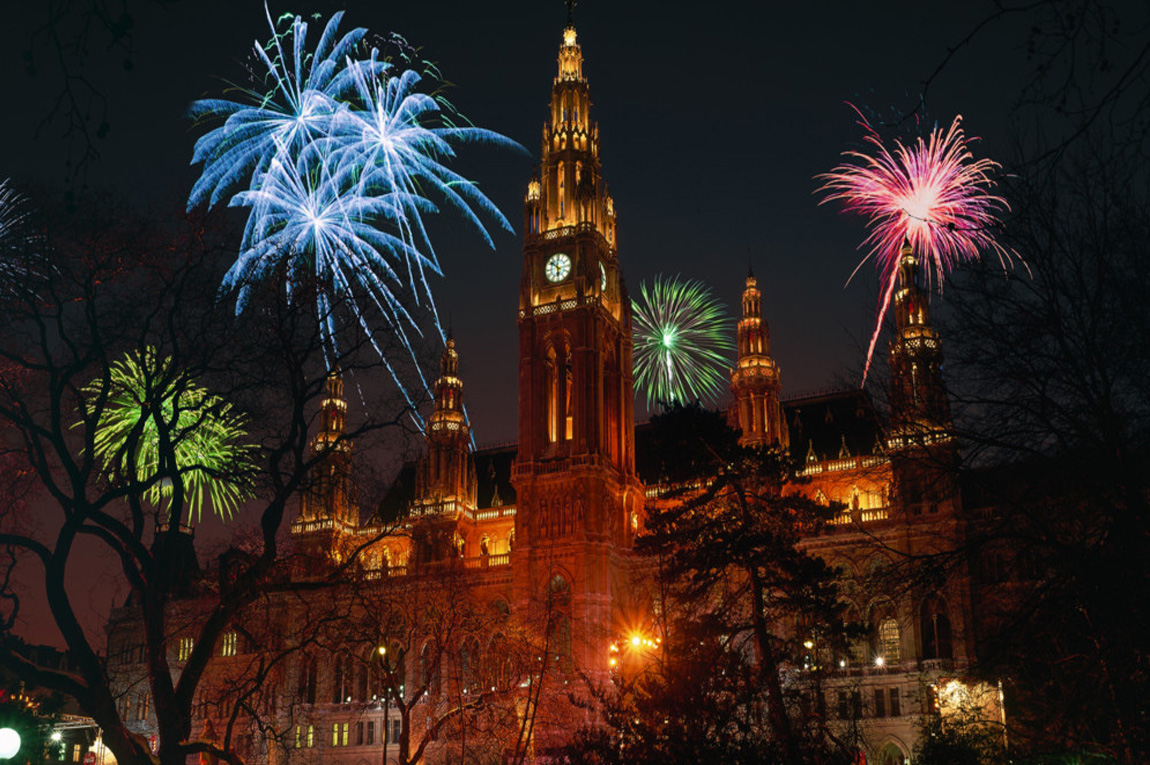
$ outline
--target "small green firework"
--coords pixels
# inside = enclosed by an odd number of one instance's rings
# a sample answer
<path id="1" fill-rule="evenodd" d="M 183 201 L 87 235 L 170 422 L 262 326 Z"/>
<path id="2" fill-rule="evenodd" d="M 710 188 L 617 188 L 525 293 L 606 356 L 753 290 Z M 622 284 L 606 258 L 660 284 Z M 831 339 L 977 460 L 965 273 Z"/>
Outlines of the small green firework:
<path id="1" fill-rule="evenodd" d="M 239 504 L 250 497 L 256 447 L 245 442 L 247 419 L 219 397 L 212 395 L 189 376 L 176 370 L 169 357 L 160 357 L 151 346 L 140 352 L 130 352 L 110 366 L 108 381 L 96 379 L 84 389 L 90 407 L 103 392 L 107 397 L 94 432 L 94 453 L 113 483 L 135 482 L 144 487 L 144 500 L 156 506 L 172 498 L 177 480 L 183 485 L 188 521 L 198 521 L 206 501 L 221 519 L 230 518 Z"/>
<path id="2" fill-rule="evenodd" d="M 686 403 L 696 399 L 716 400 L 728 378 L 731 353 L 734 349 L 733 332 L 725 307 L 701 281 L 683 280 L 678 276 L 667 278 L 656 276 L 650 290 L 645 282 L 640 285 L 641 301 L 632 301 L 633 315 L 634 368 L 637 389 L 645 395 L 648 409 L 657 404 Z"/>

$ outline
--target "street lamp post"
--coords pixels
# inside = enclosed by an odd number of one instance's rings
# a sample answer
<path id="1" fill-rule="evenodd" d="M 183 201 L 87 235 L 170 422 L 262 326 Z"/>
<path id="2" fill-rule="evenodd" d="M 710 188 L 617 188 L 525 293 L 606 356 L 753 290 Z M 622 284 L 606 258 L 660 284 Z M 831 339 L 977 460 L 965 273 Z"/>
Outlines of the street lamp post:
<path id="1" fill-rule="evenodd" d="M 380 645 L 378 649 L 383 676 L 383 684 L 381 688 L 381 693 L 383 700 L 384 717 L 382 723 L 382 765 L 387 765 L 387 749 L 389 742 L 389 717 L 390 695 L 390 680 L 391 674 L 387 665 L 386 646 Z"/>

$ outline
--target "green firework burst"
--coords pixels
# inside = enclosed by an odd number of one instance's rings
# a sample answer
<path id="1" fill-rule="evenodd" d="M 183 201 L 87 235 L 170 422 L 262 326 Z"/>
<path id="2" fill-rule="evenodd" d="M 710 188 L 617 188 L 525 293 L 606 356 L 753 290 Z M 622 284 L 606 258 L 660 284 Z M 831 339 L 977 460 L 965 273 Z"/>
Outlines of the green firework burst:
<path id="1" fill-rule="evenodd" d="M 175 369 L 169 357 L 160 357 L 153 347 L 140 352 L 132 352 L 110 365 L 109 380 L 95 380 L 84 389 L 90 404 L 104 392 L 107 397 L 94 434 L 94 452 L 108 476 L 115 483 L 135 482 L 144 487 L 144 499 L 155 506 L 171 499 L 177 480 L 182 484 L 188 520 L 198 520 L 206 502 L 218 517 L 228 519 L 240 503 L 251 496 L 255 446 L 245 443 L 247 419 L 219 396 L 212 395 L 188 375 Z"/>
<path id="2" fill-rule="evenodd" d="M 640 285 L 641 300 L 632 301 L 633 317 L 634 369 L 637 387 L 645 395 L 648 409 L 655 405 L 717 398 L 728 380 L 731 353 L 734 349 L 733 330 L 724 306 L 701 281 L 656 276 L 650 290 L 645 282 Z"/>

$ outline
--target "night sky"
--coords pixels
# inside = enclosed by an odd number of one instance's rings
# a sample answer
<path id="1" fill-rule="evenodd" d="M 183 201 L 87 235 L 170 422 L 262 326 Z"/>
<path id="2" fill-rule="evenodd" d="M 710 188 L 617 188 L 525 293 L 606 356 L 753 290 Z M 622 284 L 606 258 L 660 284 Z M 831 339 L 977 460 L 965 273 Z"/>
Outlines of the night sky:
<path id="1" fill-rule="evenodd" d="M 865 232 L 862 222 L 816 204 L 814 176 L 835 166 L 842 150 L 858 146 L 861 135 L 846 100 L 886 114 L 914 107 L 923 80 L 991 7 L 990 2 L 630 3 L 585 1 L 574 11 L 601 140 L 604 172 L 619 215 L 619 255 L 631 292 L 660 273 L 705 280 L 734 312 L 749 263 L 759 279 L 786 395 L 856 381 L 876 309 L 877 281 L 868 267 L 844 290 Z M 347 13 L 343 30 L 362 25 L 379 34 L 398 32 L 439 65 L 455 105 L 476 124 L 519 140 L 531 156 L 497 149 L 468 149 L 459 166 L 503 209 L 517 233 L 495 233 L 496 251 L 487 250 L 479 236 L 454 219 L 437 228 L 435 241 L 446 276 L 433 286 L 442 316 L 452 320 L 476 438 L 480 445 L 512 440 L 516 432 L 516 311 L 521 262 L 522 200 L 535 165 L 566 11 L 560 0 L 499 3 L 276 3 L 272 12 Z M 95 33 L 82 72 L 107 98 L 108 133 L 81 179 L 92 191 L 122 194 L 158 215 L 179 215 L 197 171 L 187 166 L 197 132 L 183 116 L 191 100 L 222 94 L 226 80 L 244 82 L 244 62 L 254 40 L 268 37 L 262 1 L 176 1 L 167 8 L 135 0 L 132 68 Z M 0 129 L 0 176 L 40 188 L 65 188 L 67 145 L 57 120 L 35 133 L 63 88 L 59 69 L 41 54 L 35 77 L 26 76 L 22 54 L 47 12 L 40 3 L 10 3 L 0 23 L 0 50 L 7 89 Z M 1011 143 L 1008 112 L 1026 77 L 1025 26 L 994 27 L 951 61 L 931 90 L 929 118 L 946 123 L 964 113 L 968 131 L 986 139 L 976 152 L 993 156 Z M 88 620 L 99 626 L 116 594 L 103 587 L 110 579 L 85 575 L 92 602 Z M 39 642 L 57 642 L 47 619 L 29 602 L 25 634 Z"/>
<path id="2" fill-rule="evenodd" d="M 913 107 L 922 83 L 952 46 L 990 9 L 990 3 L 854 2 L 721 4 L 587 2 L 574 11 L 601 139 L 604 173 L 619 212 L 619 252 L 630 291 L 659 273 L 703 279 L 735 312 L 748 263 L 758 275 L 786 394 L 841 384 L 857 376 L 875 309 L 877 284 L 869 267 L 845 290 L 864 232 L 862 222 L 816 204 L 814 175 L 834 167 L 842 150 L 857 145 L 861 134 L 846 100 L 885 114 Z M 275 3 L 271 12 L 347 13 L 342 30 L 361 25 L 376 33 L 398 32 L 440 66 L 454 104 L 475 123 L 518 140 L 532 156 L 499 149 L 468 148 L 459 165 L 504 211 L 517 233 L 496 232 L 495 252 L 456 219 L 440 227 L 436 243 L 446 276 L 433 286 L 442 315 L 453 322 L 476 438 L 481 445 L 515 438 L 516 299 L 521 262 L 522 198 L 535 164 L 566 10 L 560 0 L 494 3 Z M 182 115 L 192 99 L 221 94 L 226 80 L 244 82 L 243 63 L 254 39 L 269 36 L 262 2 L 131 3 L 134 23 L 132 70 L 94 34 L 84 72 L 107 95 L 109 132 L 83 179 L 92 188 L 126 195 L 161 215 L 178 213 L 196 174 L 188 165 L 197 131 Z M 37 3 L 22 3 L 5 17 L 0 42 L 9 89 L 0 150 L 0 177 L 63 186 L 68 174 L 60 122 L 50 122 L 36 137 L 36 128 L 62 87 L 58 69 L 41 55 L 35 77 L 26 76 L 21 54 L 46 11 Z M 962 112 L 969 132 L 984 137 L 979 154 L 1008 144 L 1010 133 L 1005 114 L 1023 83 L 1025 32 L 1007 25 L 994 28 L 952 61 L 930 91 L 930 119 L 945 122 Z M 313 25 L 312 46 L 323 22 Z"/>

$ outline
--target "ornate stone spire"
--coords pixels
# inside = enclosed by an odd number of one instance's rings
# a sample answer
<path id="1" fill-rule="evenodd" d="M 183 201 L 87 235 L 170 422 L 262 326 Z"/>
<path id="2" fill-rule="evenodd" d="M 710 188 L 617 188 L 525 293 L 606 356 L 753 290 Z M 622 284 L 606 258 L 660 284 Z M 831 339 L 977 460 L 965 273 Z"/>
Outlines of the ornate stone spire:
<path id="1" fill-rule="evenodd" d="M 459 358 L 453 337 L 449 334 L 440 362 L 440 375 L 434 384 L 435 406 L 428 422 L 427 433 L 428 454 L 420 464 L 416 479 L 416 504 L 424 506 L 423 513 L 451 512 L 457 509 L 474 509 L 476 505 L 477 485 L 475 470 L 470 454 L 470 433 L 462 403 L 463 383 L 459 375 Z"/>
<path id="2" fill-rule="evenodd" d="M 615 219 L 614 206 L 601 175 L 598 128 L 590 119 L 589 85 L 582 71 L 583 58 L 574 26 L 569 24 L 564 30 L 558 56 L 558 72 L 553 82 L 549 119 L 543 130 L 540 174 L 527 185 L 525 230 L 530 235 L 540 235 L 550 231 L 589 224 L 603 236 L 611 248 L 615 248 Z"/>
<path id="3" fill-rule="evenodd" d="M 770 355 L 770 341 L 769 326 L 763 317 L 760 291 L 752 269 L 748 268 L 742 300 L 742 315 L 738 323 L 737 334 L 738 357 L 730 379 L 733 401 L 730 419 L 732 425 L 741 430 L 740 445 L 747 446 L 788 445 L 788 437 L 779 402 L 781 383 L 779 368 Z"/>
<path id="4" fill-rule="evenodd" d="M 895 333 L 890 346 L 891 392 L 891 430 L 890 445 L 894 448 L 917 445 L 927 445 L 951 439 L 952 427 L 949 406 L 941 374 L 942 352 L 938 334 L 931 324 L 927 295 L 921 284 L 922 273 L 920 265 L 909 242 L 904 242 L 899 265 L 899 283 L 894 297 Z"/>
<path id="5" fill-rule="evenodd" d="M 309 476 L 308 485 L 301 498 L 300 517 L 292 530 L 310 531 L 320 528 L 332 528 L 332 521 L 350 527 L 358 525 L 358 507 L 350 475 L 352 444 L 346 433 L 347 404 L 344 398 L 343 381 L 337 368 L 329 373 L 324 384 L 324 393 L 320 406 L 320 428 L 311 441 L 312 456 L 318 459 Z"/>

